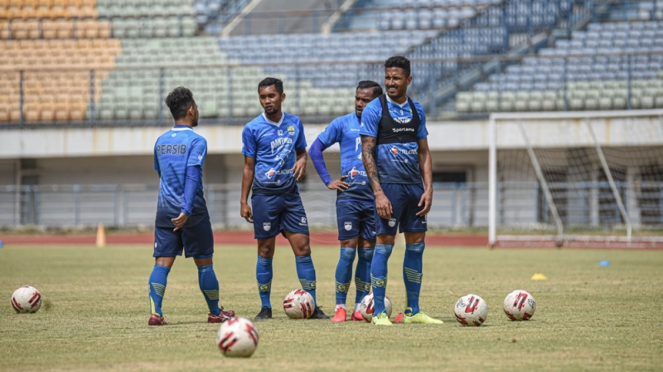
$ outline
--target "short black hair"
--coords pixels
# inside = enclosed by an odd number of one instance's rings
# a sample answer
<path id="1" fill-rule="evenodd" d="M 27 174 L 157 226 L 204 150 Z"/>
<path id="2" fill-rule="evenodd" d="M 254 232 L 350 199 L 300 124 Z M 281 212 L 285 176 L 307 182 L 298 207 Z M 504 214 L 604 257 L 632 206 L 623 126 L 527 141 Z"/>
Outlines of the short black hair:
<path id="1" fill-rule="evenodd" d="M 174 120 L 178 120 L 186 117 L 186 113 L 189 108 L 194 105 L 195 101 L 194 101 L 192 92 L 188 89 L 181 86 L 176 88 L 171 92 L 168 95 L 165 100 L 166 104 L 169 108 Z"/>
<path id="2" fill-rule="evenodd" d="M 408 77 L 410 76 L 410 62 L 406 57 L 402 56 L 392 56 L 385 61 L 384 67 L 387 68 L 402 68 L 405 73 L 407 78 Z"/>
<path id="3" fill-rule="evenodd" d="M 267 77 L 260 82 L 258 86 L 258 93 L 260 92 L 260 88 L 269 86 L 274 85 L 276 90 L 279 94 L 283 94 L 284 91 L 283 86 L 283 82 L 279 79 L 271 77 Z"/>
<path id="4" fill-rule="evenodd" d="M 379 83 L 372 81 L 368 80 L 364 80 L 359 82 L 356 89 L 366 89 L 373 88 L 373 97 L 375 98 L 383 94 L 383 91 Z"/>

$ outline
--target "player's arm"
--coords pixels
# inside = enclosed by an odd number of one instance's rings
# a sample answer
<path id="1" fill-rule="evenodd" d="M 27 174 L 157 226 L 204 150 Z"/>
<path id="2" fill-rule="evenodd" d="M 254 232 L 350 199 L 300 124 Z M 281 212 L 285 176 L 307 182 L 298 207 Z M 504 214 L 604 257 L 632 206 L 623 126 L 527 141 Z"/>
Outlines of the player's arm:
<path id="1" fill-rule="evenodd" d="M 155 144 L 154 151 L 154 168 L 157 172 L 159 176 L 160 177 L 161 177 L 160 166 L 158 161 L 157 148 L 157 144 Z"/>
<path id="2" fill-rule="evenodd" d="M 292 167 L 293 175 L 297 181 L 302 180 L 305 175 L 307 158 L 307 153 L 306 148 L 296 149 L 296 159 L 293 169 Z"/>
<path id="3" fill-rule="evenodd" d="M 432 161 L 427 138 L 418 139 L 418 161 L 421 172 L 425 190 L 420 199 L 418 206 L 424 208 L 415 215 L 419 216 L 425 215 L 431 210 L 433 196 L 432 173 Z"/>
<path id="4" fill-rule="evenodd" d="M 255 158 L 244 155 L 244 164 L 242 182 L 241 188 L 240 205 L 240 215 L 248 222 L 252 223 L 253 219 L 251 207 L 248 204 L 248 198 L 251 187 L 254 179 L 255 171 Z"/>
<path id="5" fill-rule="evenodd" d="M 343 180 L 347 178 L 347 175 L 341 176 L 341 178 L 337 180 L 333 180 L 326 167 L 323 155 L 323 151 L 328 148 L 318 137 L 309 149 L 309 154 L 316 170 L 324 184 L 331 190 L 338 190 L 342 191 L 348 188 L 349 184 Z"/>
<path id="6" fill-rule="evenodd" d="M 188 217 L 192 214 L 196 191 L 202 187 L 201 183 L 202 179 L 201 175 L 203 166 L 207 151 L 207 142 L 203 139 L 194 139 L 191 144 L 191 149 L 187 161 L 185 172 L 184 193 L 183 191 L 181 210 L 179 216 L 170 220 L 175 224 L 174 232 L 180 229 L 188 222 Z"/>
<path id="7" fill-rule="evenodd" d="M 374 156 L 377 142 L 376 137 L 361 135 L 362 143 L 362 161 L 375 196 L 376 205 L 376 209 L 380 217 L 384 219 L 391 219 L 392 207 L 390 202 L 383 191 L 380 182 L 376 162 Z"/>

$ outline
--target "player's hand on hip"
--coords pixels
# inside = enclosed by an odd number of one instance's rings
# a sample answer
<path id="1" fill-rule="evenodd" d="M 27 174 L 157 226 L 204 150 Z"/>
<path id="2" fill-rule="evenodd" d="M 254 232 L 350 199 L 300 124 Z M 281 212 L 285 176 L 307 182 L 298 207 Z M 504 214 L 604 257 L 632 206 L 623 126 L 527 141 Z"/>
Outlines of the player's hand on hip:
<path id="1" fill-rule="evenodd" d="M 241 217 L 243 217 L 247 222 L 252 223 L 253 223 L 253 219 L 252 210 L 250 206 L 246 203 L 242 203 L 241 205 L 240 212 Z"/>
<path id="2" fill-rule="evenodd" d="M 383 219 L 390 219 L 392 214 L 392 207 L 391 203 L 384 193 L 380 193 L 375 196 L 376 209 L 379 216 Z"/>
<path id="3" fill-rule="evenodd" d="M 172 231 L 176 231 L 182 228 L 186 223 L 188 219 L 188 215 L 184 214 L 185 213 L 180 213 L 178 217 L 174 218 L 171 219 L 171 220 L 175 226 L 174 230 Z"/>
<path id="4" fill-rule="evenodd" d="M 294 166 L 291 170 L 293 171 L 293 177 L 295 177 L 296 181 L 299 181 L 303 179 L 305 175 L 306 167 L 306 162 L 304 161 L 297 161 Z"/>
<path id="5" fill-rule="evenodd" d="M 416 213 L 416 216 L 422 216 L 428 214 L 432 206 L 432 190 L 426 190 L 422 195 L 418 204 L 419 208 L 423 206 L 423 209 Z"/>
<path id="6" fill-rule="evenodd" d="M 340 178 L 341 179 L 331 181 L 327 186 L 329 190 L 336 190 L 343 191 L 349 187 L 351 185 L 348 183 L 343 181 L 349 176 L 345 175 Z"/>

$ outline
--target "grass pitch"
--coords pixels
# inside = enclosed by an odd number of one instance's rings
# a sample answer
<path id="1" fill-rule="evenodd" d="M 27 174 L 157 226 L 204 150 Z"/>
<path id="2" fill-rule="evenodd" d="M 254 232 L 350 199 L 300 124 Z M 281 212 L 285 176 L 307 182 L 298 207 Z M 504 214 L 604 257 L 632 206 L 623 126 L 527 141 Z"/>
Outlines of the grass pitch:
<path id="1" fill-rule="evenodd" d="M 4 247 L 0 252 L 0 370 L 155 371 L 234 370 L 538 370 L 659 370 L 663 364 L 663 323 L 658 316 L 663 300 L 663 252 L 578 250 L 506 250 L 427 248 L 425 255 L 424 278 L 421 302 L 423 311 L 446 322 L 442 325 L 395 325 L 389 328 L 379 328 L 367 323 L 351 322 L 339 324 L 318 320 L 297 321 L 288 319 L 280 309 L 282 298 L 298 285 L 292 251 L 285 247 L 277 247 L 272 295 L 275 319 L 255 323 L 261 336 L 258 349 L 250 359 L 223 358 L 215 344 L 216 325 L 206 323 L 207 308 L 197 284 L 197 273 L 193 261 L 178 258 L 169 277 L 164 303 L 164 314 L 169 326 L 147 327 L 149 312 L 147 280 L 153 264 L 150 246 L 117 246 L 100 249 L 91 247 Z M 218 244 L 215 267 L 221 286 L 222 304 L 251 319 L 260 309 L 254 273 L 256 252 L 255 247 L 226 247 Z M 337 248 L 314 248 L 313 255 L 318 281 L 318 302 L 330 316 L 334 308 L 334 274 L 338 256 Z M 483 297 L 490 307 L 487 320 L 482 327 L 464 327 L 455 321 L 452 308 L 459 296 L 472 292 Z M 510 322 L 502 312 L 502 302 L 507 293 L 516 289 L 526 289 L 537 299 L 537 309 L 532 321 Z M 37 314 L 15 314 L 9 302 L 13 290 L 26 283 L 40 289 L 44 302 Z M 397 314 L 405 299 L 401 271 L 403 248 L 397 247 L 391 257 L 388 293 Z M 531 281 L 529 277 L 538 272 L 546 274 L 548 281 Z M 600 260 L 610 260 L 611 267 L 598 267 Z M 353 288 L 347 297 L 354 302 Z"/>

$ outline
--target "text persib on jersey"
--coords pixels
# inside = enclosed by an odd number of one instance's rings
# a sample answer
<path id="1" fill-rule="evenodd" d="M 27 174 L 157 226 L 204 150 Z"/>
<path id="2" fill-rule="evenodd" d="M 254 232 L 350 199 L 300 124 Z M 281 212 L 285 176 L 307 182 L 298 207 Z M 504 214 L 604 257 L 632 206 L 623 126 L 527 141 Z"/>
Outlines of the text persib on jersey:
<path id="1" fill-rule="evenodd" d="M 165 155 L 171 155 L 186 154 L 187 149 L 187 145 L 185 144 L 164 144 L 160 145 L 157 145 L 156 151 L 160 154 Z"/>

